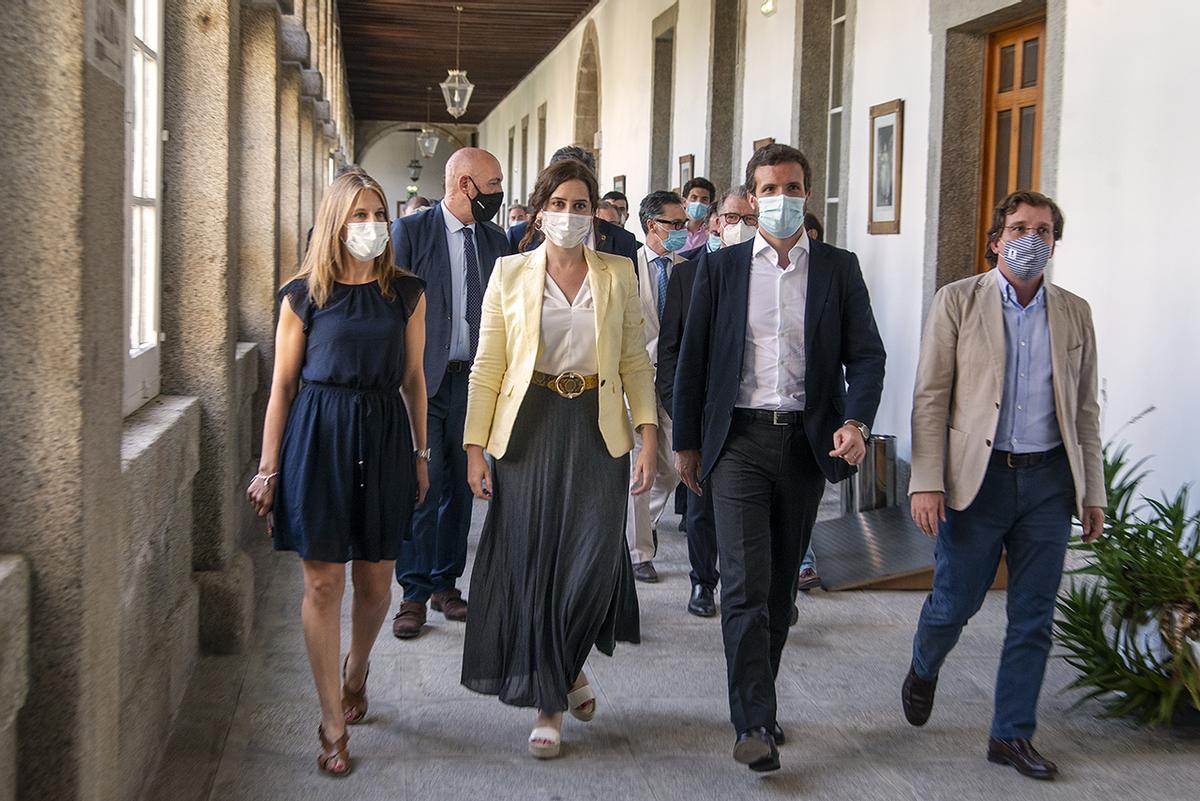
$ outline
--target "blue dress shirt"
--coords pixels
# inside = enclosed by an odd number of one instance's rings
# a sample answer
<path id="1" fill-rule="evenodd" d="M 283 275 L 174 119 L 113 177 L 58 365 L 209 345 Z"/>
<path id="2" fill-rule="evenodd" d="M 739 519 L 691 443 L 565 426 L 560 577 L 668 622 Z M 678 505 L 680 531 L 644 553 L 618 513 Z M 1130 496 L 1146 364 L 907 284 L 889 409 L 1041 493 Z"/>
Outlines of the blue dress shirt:
<path id="1" fill-rule="evenodd" d="M 473 234 L 477 234 L 475 224 L 464 225 L 443 203 L 442 208 L 447 234 L 447 247 L 449 252 L 452 292 L 452 318 L 454 322 L 451 328 L 450 346 L 448 359 L 452 361 L 470 361 L 470 332 L 465 309 L 466 285 L 466 263 L 464 255 L 464 244 L 465 238 L 462 232 L 464 228 L 470 228 Z M 479 263 L 478 252 L 476 247 L 476 263 Z"/>
<path id="2" fill-rule="evenodd" d="M 1062 443 L 1054 399 L 1052 375 L 1052 354 L 1044 286 L 1040 288 L 1028 306 L 1020 306 L 1015 290 L 997 267 L 995 271 L 1002 302 L 1006 353 L 1002 400 L 995 440 L 995 449 L 1017 453 L 1041 452 L 1053 449 Z"/>

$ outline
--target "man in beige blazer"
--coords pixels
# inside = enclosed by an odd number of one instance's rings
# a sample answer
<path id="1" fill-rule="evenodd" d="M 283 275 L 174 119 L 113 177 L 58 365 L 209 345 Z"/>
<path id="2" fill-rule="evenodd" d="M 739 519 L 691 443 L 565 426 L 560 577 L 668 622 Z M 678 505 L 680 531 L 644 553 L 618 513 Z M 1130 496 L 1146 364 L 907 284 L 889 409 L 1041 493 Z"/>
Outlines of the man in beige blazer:
<path id="1" fill-rule="evenodd" d="M 1044 280 L 1044 269 L 1063 230 L 1063 215 L 1051 198 L 1026 190 L 1009 195 L 994 211 L 986 258 L 997 269 L 947 285 L 936 294 L 923 337 L 912 412 L 913 466 L 910 490 L 913 521 L 936 541 L 934 586 L 923 607 L 914 640 L 912 663 L 901 692 L 904 712 L 911 725 L 922 726 L 931 715 L 939 670 L 964 626 L 982 604 L 1003 552 L 1008 563 L 1008 627 L 997 678 L 988 759 L 1038 779 L 1054 779 L 1058 768 L 1032 748 L 1036 708 L 1050 646 L 1055 603 L 1074 513 L 1082 522 L 1083 540 L 1090 543 L 1102 534 L 1106 503 L 1097 396 L 1096 348 L 1090 308 L 1084 300 Z"/>
<path id="2" fill-rule="evenodd" d="M 638 252 L 637 272 L 647 351 L 652 365 L 657 369 L 659 332 L 666 301 L 666 288 L 675 265 L 683 261 L 679 253 L 687 239 L 687 214 L 681 198 L 675 192 L 655 191 L 646 196 L 640 204 L 639 216 L 647 242 Z M 679 482 L 674 466 L 671 448 L 672 426 L 669 412 L 656 400 L 658 422 L 657 467 L 654 484 L 649 492 L 629 497 L 626 531 L 635 578 L 644 582 L 656 582 L 658 578 L 652 561 L 656 553 L 655 528 Z M 634 463 L 643 446 L 639 439 L 633 454 Z"/>

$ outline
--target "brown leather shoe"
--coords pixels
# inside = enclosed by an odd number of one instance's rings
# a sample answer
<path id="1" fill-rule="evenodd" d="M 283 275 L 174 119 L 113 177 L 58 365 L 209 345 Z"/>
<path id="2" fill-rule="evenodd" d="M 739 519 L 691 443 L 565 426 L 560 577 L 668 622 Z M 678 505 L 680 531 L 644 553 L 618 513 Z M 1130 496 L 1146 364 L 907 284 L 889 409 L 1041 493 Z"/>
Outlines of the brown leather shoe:
<path id="1" fill-rule="evenodd" d="M 425 604 L 411 601 L 403 601 L 398 612 L 393 619 L 393 635 L 399 639 L 409 639 L 417 637 L 420 633 L 426 622 L 427 613 Z"/>
<path id="2" fill-rule="evenodd" d="M 456 588 L 450 590 L 435 592 L 431 595 L 430 605 L 433 610 L 443 613 L 447 620 L 462 622 L 467 619 L 467 604 L 461 595 L 461 591 Z"/>
<path id="3" fill-rule="evenodd" d="M 992 737 L 989 739 L 987 757 L 990 762 L 1014 767 L 1021 775 L 1040 780 L 1053 780 L 1058 775 L 1058 769 L 1055 763 L 1042 756 L 1032 745 L 1031 741 L 1027 739 L 1004 740 Z"/>

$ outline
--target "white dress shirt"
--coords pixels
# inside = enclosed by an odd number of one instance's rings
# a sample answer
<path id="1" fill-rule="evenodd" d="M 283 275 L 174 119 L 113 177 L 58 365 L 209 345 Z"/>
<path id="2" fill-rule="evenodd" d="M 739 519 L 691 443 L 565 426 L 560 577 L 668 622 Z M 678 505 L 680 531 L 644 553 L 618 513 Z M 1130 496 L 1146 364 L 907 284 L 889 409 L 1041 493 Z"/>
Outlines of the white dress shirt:
<path id="1" fill-rule="evenodd" d="M 741 379 L 735 406 L 748 409 L 802 411 L 805 406 L 805 306 L 807 297 L 809 240 L 803 232 L 788 254 L 788 266 L 782 270 L 779 266 L 777 253 L 760 233 L 755 236 L 749 283 L 747 318 Z"/>
<path id="2" fill-rule="evenodd" d="M 660 265 L 655 261 L 661 257 L 647 246 L 643 245 L 638 252 L 637 272 L 639 285 L 639 295 L 641 300 L 647 351 L 653 365 L 657 366 L 657 348 L 661 322 L 658 313 L 658 298 Z M 668 258 L 667 275 L 669 281 L 674 265 L 683 260 L 677 254 L 668 252 L 664 255 Z"/>
<path id="3" fill-rule="evenodd" d="M 541 320 L 541 342 L 534 369 L 539 372 L 555 375 L 568 371 L 574 371 L 584 375 L 593 375 L 599 373 L 596 338 L 595 308 L 589 280 L 586 276 L 573 302 L 569 301 L 548 272 L 545 279 Z"/>

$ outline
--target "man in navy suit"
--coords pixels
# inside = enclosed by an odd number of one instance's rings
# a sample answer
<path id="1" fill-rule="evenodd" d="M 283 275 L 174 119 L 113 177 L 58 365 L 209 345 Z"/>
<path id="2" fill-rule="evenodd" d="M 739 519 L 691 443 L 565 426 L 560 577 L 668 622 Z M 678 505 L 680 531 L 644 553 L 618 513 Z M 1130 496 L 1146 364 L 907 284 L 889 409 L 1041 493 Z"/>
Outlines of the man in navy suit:
<path id="1" fill-rule="evenodd" d="M 682 493 L 686 501 L 682 512 L 685 516 L 692 588 L 687 610 L 695 616 L 708 617 L 717 614 L 713 595 L 719 579 L 717 546 L 710 493 L 699 496 L 694 495 L 682 484 L 676 498 Z M 698 261 L 693 258 L 675 266 L 670 276 L 658 340 L 656 388 L 663 407 L 669 410 L 673 408 L 673 393 L 679 350 L 687 318 Z M 753 239 L 757 229 L 757 214 L 744 187 L 739 186 L 725 192 L 714 206 L 713 217 L 723 248 Z M 707 244 L 693 255 L 698 258 Z"/>
<path id="2" fill-rule="evenodd" d="M 467 605 L 455 585 L 465 568 L 472 499 L 466 476 L 466 460 L 463 445 L 469 371 L 478 341 L 483 292 L 497 258 L 512 253 L 502 230 L 488 221 L 497 214 L 503 199 L 501 166 L 494 156 L 483 150 L 468 147 L 455 152 L 446 164 L 444 200 L 427 210 L 395 220 L 391 232 L 397 266 L 411 271 L 426 281 L 426 341 L 424 367 L 428 393 L 429 492 L 425 503 L 414 510 L 412 540 L 405 542 L 395 572 L 405 594 L 393 624 L 393 635 L 404 640 L 419 635 L 426 621 L 426 602 L 450 620 L 466 620 Z"/>
<path id="3" fill-rule="evenodd" d="M 722 580 L 721 608 L 732 722 L 737 733 L 733 758 L 758 772 L 780 767 L 777 745 L 784 737 L 777 721 L 775 681 L 787 636 L 800 559 L 807 547 L 826 480 L 837 482 L 849 477 L 862 458 L 883 387 L 885 354 L 856 255 L 806 237 L 802 224 L 812 174 L 805 156 L 795 148 L 774 143 L 757 151 L 747 164 L 746 183 L 759 217 L 755 239 L 699 257 L 674 384 L 674 446 L 680 478 L 698 495 L 704 479 L 712 496 Z"/>
<path id="4" fill-rule="evenodd" d="M 636 265 L 639 246 L 635 236 L 623 228 L 601 219 L 595 219 L 592 233 L 585 244 L 594 251 L 626 256 Z M 522 222 L 511 225 L 508 230 L 508 240 L 513 253 L 531 250 L 539 246 L 543 240 L 541 232 L 536 230 L 528 243 L 522 249 L 521 244 L 527 230 L 528 222 Z M 594 173 L 596 168 L 594 156 L 584 149 L 573 146 L 565 146 L 556 151 L 550 158 L 550 163 L 564 159 L 572 159 L 582 162 Z"/>

